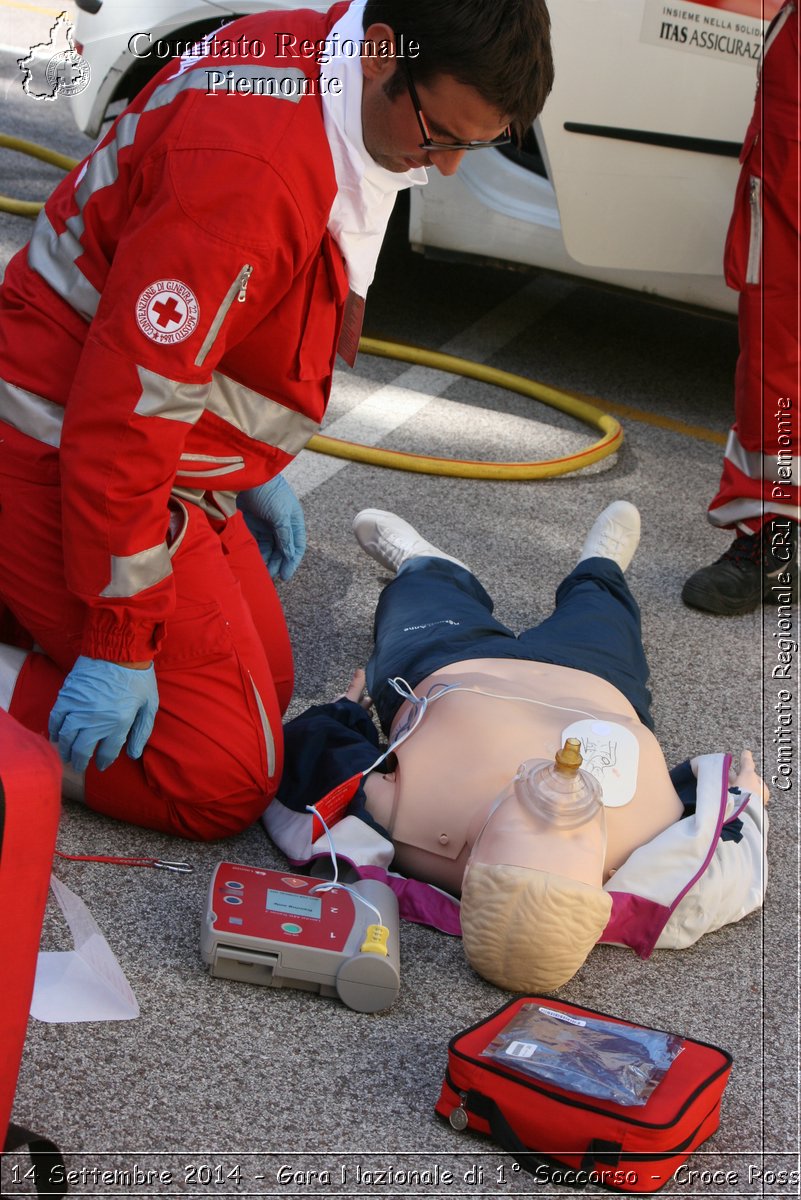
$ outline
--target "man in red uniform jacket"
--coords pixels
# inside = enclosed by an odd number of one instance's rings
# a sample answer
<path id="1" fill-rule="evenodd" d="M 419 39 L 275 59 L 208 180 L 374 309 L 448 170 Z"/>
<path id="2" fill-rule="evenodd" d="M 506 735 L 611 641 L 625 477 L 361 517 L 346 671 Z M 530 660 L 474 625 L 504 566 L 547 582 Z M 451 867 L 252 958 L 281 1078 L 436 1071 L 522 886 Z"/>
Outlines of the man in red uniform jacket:
<path id="1" fill-rule="evenodd" d="M 735 376 L 735 424 L 729 435 L 719 489 L 709 508 L 709 521 L 720 527 L 738 530 L 738 536 L 718 561 L 695 572 L 685 583 L 681 597 L 689 606 L 727 616 L 751 611 L 764 601 L 785 606 L 798 597 L 799 473 L 801 469 L 801 417 L 799 413 L 799 188 L 801 121 L 798 0 L 786 0 L 768 31 L 755 107 L 741 153 L 742 167 L 726 246 L 725 271 L 727 284 L 740 292 L 739 319 L 740 352 Z"/>
<path id="2" fill-rule="evenodd" d="M 268 572 L 289 578 L 305 543 L 301 508 L 279 473 L 318 428 L 326 407 L 346 303 L 359 312 L 397 190 L 425 181 L 425 167 L 452 175 L 465 151 L 497 142 L 529 124 L 542 107 L 553 77 L 544 0 L 358 0 L 319 12 L 267 13 L 237 21 L 161 71 L 47 201 L 28 244 L 7 267 L 0 309 L 0 706 L 54 740 L 90 807 L 130 821 L 195 838 L 222 837 L 250 825 L 274 795 L 282 765 L 281 717 L 292 691 L 292 659 L 280 604 Z"/>

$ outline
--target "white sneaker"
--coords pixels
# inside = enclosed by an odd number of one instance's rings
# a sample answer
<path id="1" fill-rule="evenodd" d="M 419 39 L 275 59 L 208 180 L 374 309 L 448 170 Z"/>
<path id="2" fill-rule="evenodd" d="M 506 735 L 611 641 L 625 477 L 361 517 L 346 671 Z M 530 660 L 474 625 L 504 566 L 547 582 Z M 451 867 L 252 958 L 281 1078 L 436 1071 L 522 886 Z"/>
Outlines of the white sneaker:
<path id="1" fill-rule="evenodd" d="M 421 537 L 412 525 L 393 513 L 375 509 L 364 509 L 357 514 L 353 522 L 353 531 L 359 544 L 365 552 L 386 568 L 395 572 L 408 560 L 414 557 L 425 556 L 445 559 L 468 569 L 461 561 L 445 553 Z"/>
<path id="2" fill-rule="evenodd" d="M 586 538 L 579 557 L 578 562 L 597 556 L 614 560 L 624 572 L 631 561 L 639 543 L 641 522 L 638 509 L 632 504 L 626 501 L 619 500 L 612 503 L 598 516 Z"/>

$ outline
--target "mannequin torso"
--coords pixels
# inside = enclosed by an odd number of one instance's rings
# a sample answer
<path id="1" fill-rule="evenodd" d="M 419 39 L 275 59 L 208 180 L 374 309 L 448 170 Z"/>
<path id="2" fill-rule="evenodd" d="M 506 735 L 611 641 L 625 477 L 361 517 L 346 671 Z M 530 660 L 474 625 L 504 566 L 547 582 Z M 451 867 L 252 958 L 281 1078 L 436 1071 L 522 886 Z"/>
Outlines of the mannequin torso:
<path id="1" fill-rule="evenodd" d="M 366 782 L 369 812 L 392 834 L 398 868 L 403 872 L 458 893 L 469 853 L 494 799 L 526 759 L 553 759 L 568 725 L 589 716 L 623 726 L 634 734 L 640 750 L 634 797 L 623 807 L 606 809 L 607 847 L 603 871 L 604 881 L 631 853 L 680 818 L 684 809 L 671 783 L 664 757 L 655 736 L 640 722 L 632 706 L 614 686 L 595 675 L 561 666 L 515 659 L 476 659 L 454 663 L 431 674 L 414 689 L 418 696 L 425 696 L 434 685 L 448 683 L 521 698 L 518 702 L 460 690 L 431 703 L 419 727 L 397 750 L 398 769 L 389 776 L 371 775 Z M 410 706 L 404 703 L 393 721 L 392 736 L 408 716 Z"/>

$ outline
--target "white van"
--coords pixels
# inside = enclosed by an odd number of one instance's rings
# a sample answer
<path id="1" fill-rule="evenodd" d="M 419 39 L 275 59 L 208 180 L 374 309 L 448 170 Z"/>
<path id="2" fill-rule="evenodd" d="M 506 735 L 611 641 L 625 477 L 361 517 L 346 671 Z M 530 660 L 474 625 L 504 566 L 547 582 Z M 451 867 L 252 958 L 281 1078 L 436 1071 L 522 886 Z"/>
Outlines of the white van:
<path id="1" fill-rule="evenodd" d="M 752 111 L 762 37 L 781 0 L 550 0 L 556 81 L 543 113 L 521 148 L 502 148 L 466 155 L 455 178 L 444 179 L 431 170 L 429 186 L 412 190 L 409 235 L 413 248 L 432 255 L 471 257 L 498 264 L 544 268 L 698 307 L 734 312 L 737 298 L 722 282 L 722 255 L 738 170 L 737 155 Z M 91 86 L 71 99 L 78 126 L 95 137 L 110 111 L 115 113 L 176 50 L 230 18 L 266 8 L 289 10 L 300 5 L 290 0 L 171 1 L 80 0 L 75 42 L 92 67 Z"/>

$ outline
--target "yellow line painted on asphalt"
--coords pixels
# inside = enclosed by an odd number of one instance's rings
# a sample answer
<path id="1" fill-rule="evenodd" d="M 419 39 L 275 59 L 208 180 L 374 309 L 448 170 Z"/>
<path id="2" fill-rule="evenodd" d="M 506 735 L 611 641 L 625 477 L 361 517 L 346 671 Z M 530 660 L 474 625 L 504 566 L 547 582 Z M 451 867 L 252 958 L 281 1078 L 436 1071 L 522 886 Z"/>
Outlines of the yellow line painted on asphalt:
<path id="1" fill-rule="evenodd" d="M 64 9 L 45 7 L 40 5 L 24 2 L 24 0 L 0 0 L 0 6 L 5 7 L 13 7 L 33 12 L 43 13 L 47 15 L 60 16 Z"/>
<path id="2" fill-rule="evenodd" d="M 701 426 L 692 425 L 669 417 L 643 411 L 632 406 L 613 402 L 607 399 L 591 398 L 579 392 L 570 392 L 570 394 L 582 399 L 590 400 L 604 411 L 686 436 L 718 445 L 725 446 L 727 442 L 727 435 Z"/>

